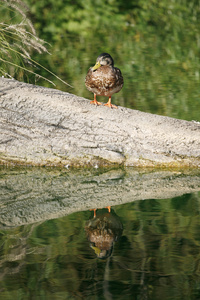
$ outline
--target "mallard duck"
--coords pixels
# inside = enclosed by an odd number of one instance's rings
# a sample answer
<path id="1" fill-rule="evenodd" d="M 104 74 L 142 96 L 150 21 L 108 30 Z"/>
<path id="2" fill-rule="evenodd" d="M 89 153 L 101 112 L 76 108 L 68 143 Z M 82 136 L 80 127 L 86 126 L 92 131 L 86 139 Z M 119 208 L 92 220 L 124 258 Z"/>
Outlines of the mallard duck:
<path id="1" fill-rule="evenodd" d="M 111 96 L 115 93 L 117 93 L 122 89 L 123 85 L 123 77 L 119 68 L 114 67 L 114 61 L 112 57 L 107 53 L 102 53 L 97 57 L 96 64 L 88 70 L 85 81 L 85 84 L 88 90 L 94 93 L 94 100 L 89 103 L 93 104 L 100 105 L 102 104 L 96 100 L 96 95 L 101 96 L 105 96 L 109 97 L 108 103 L 104 104 L 104 105 L 112 108 L 116 108 L 118 107 L 112 104 L 111 103 Z"/>

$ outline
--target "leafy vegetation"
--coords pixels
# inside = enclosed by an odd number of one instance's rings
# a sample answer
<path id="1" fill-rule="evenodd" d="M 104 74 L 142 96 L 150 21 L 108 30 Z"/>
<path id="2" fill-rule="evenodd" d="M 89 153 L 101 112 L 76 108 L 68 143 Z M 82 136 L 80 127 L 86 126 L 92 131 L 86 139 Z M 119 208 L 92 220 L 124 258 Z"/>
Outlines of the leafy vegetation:
<path id="1" fill-rule="evenodd" d="M 120 68 L 126 81 L 124 87 L 120 93 L 113 96 L 113 100 L 116 104 L 154 113 L 190 120 L 200 120 L 198 111 L 200 103 L 199 97 L 200 91 L 199 79 L 200 17 L 200 1 L 172 0 L 155 1 L 137 0 L 124 1 L 120 0 L 100 0 L 96 1 L 88 0 L 66 1 L 56 0 L 25 0 L 30 8 L 29 17 L 33 23 L 39 36 L 51 45 L 48 49 L 52 55 L 45 53 L 41 56 L 34 52 L 33 58 L 58 76 L 72 85 L 75 89 L 69 89 L 42 68 L 37 67 L 37 73 L 55 83 L 58 89 L 66 90 L 81 96 L 92 98 L 91 94 L 85 88 L 84 81 L 87 70 L 95 61 L 97 56 L 102 52 L 109 52 L 114 58 L 116 66 Z M 48 82 L 40 80 L 38 84 L 50 86 Z"/>

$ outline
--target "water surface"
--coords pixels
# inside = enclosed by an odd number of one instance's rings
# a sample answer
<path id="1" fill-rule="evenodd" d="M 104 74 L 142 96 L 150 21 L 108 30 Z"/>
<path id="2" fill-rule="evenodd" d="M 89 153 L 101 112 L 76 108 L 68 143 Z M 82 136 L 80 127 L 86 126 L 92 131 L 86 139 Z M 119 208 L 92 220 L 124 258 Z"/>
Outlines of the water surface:
<path id="1" fill-rule="evenodd" d="M 160 172 L 151 174 L 145 173 L 129 173 L 125 175 L 118 170 L 108 172 L 90 173 L 73 177 L 68 170 L 66 174 L 54 171 L 32 170 L 9 171 L 4 169 L 1 173 L 0 182 L 3 192 L 1 196 L 0 263 L 0 294 L 2 299 L 123 299 L 125 294 L 127 299 L 181 299 L 199 299 L 200 295 L 200 215 L 200 197 L 199 176 L 179 173 L 172 174 Z M 69 194 L 65 194 L 65 203 L 61 186 L 67 187 L 68 180 L 72 186 L 73 179 L 78 190 L 81 184 L 83 197 L 86 207 L 88 198 L 91 206 L 94 210 L 94 204 L 99 202 L 92 202 L 88 193 L 84 194 L 84 186 L 96 187 L 97 198 L 101 196 L 98 193 L 107 188 L 107 194 L 103 194 L 101 199 L 103 204 L 101 208 L 97 209 L 95 219 L 93 210 L 85 209 L 81 211 L 77 205 L 74 212 L 66 211 L 66 205 L 74 207 L 74 203 L 70 199 L 76 197 L 76 192 L 74 188 Z M 111 221 L 105 230 L 113 238 L 111 249 L 104 258 L 99 258 L 100 251 L 97 245 L 89 239 L 86 228 L 89 224 L 102 217 Z M 169 192 L 178 195 L 171 198 L 166 198 L 167 190 L 161 199 L 154 189 L 154 198 L 146 199 L 146 189 L 152 182 L 162 193 L 162 188 L 168 188 Z M 110 198 L 115 185 L 119 190 L 119 197 L 123 186 L 128 203 L 113 205 L 119 198 Z M 49 209 L 56 206 L 58 216 L 62 212 L 67 215 L 53 219 Z M 28 206 L 37 220 L 37 214 L 41 217 L 39 222 L 33 221 L 33 216 L 27 214 L 27 218 L 23 214 L 28 211 Z M 180 181 L 185 189 L 197 191 L 181 194 L 181 189 L 176 189 Z M 140 181 L 141 185 L 136 194 L 131 191 Z M 113 204 L 110 213 L 105 207 L 109 202 Z M 51 179 L 51 185 L 58 188 L 50 190 L 49 175 Z M 34 205 L 30 208 L 29 199 L 35 203 L 35 211 Z M 137 179 L 133 183 L 130 177 L 136 175 Z M 44 193 L 39 192 L 39 182 Z M 19 222 L 25 225 L 16 226 Z M 22 181 L 26 176 L 27 182 Z M 117 226 L 121 230 L 114 230 Z M 48 195 L 45 186 L 49 189 Z M 158 182 L 162 182 L 159 188 Z M 130 196 L 134 197 L 131 202 Z"/>

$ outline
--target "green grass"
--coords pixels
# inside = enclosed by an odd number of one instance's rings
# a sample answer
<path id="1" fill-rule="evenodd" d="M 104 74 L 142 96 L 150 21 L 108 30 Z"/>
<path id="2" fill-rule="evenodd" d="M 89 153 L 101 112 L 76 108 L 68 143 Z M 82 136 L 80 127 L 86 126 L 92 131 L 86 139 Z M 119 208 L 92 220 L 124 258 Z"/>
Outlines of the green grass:
<path id="1" fill-rule="evenodd" d="M 11 78 L 16 77 L 22 80 L 28 80 L 29 76 L 31 75 L 35 76 L 35 80 L 39 79 L 43 79 L 51 84 L 55 85 L 55 83 L 47 78 L 47 76 L 43 76 L 35 71 L 35 69 L 42 69 L 49 73 L 63 83 L 67 84 L 64 80 L 60 79 L 57 75 L 52 72 L 32 58 L 32 55 L 34 51 L 40 54 L 46 53 L 50 55 L 46 47 L 47 43 L 43 40 L 38 37 L 31 21 L 27 16 L 28 11 L 28 7 L 21 1 L 17 0 L 8 0 L 10 1 L 5 1 L 0 5 L 2 13 L 1 21 L 3 18 L 3 22 L 0 23 L 0 59 L 1 63 L 0 72 L 1 76 L 9 77 Z"/>

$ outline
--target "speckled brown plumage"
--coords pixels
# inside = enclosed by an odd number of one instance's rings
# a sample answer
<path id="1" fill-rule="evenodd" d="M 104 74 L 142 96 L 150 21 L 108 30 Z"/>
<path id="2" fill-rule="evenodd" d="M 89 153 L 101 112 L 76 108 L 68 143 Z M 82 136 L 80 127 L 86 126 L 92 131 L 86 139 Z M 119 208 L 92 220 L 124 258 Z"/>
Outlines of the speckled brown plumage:
<path id="1" fill-rule="evenodd" d="M 105 53 L 103 53 L 97 58 L 95 66 L 90 68 L 88 71 L 87 76 L 86 74 L 85 84 L 88 90 L 94 93 L 94 101 L 91 101 L 91 103 L 99 105 L 102 103 L 96 101 L 96 95 L 101 96 L 105 96 L 109 97 L 109 101 L 106 105 L 110 107 L 115 107 L 116 109 L 116 106 L 112 105 L 111 102 L 111 96 L 115 93 L 117 93 L 122 89 L 123 85 L 123 77 L 119 68 L 114 67 L 114 62 L 112 58 L 109 54 Z"/>

